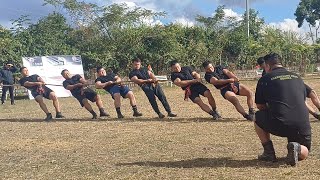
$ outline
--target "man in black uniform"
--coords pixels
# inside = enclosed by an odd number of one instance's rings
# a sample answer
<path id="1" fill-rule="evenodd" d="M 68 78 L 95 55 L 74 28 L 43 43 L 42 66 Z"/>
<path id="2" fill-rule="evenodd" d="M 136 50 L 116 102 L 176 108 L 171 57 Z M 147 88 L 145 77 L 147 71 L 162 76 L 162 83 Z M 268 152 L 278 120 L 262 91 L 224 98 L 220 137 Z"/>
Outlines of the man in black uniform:
<path id="1" fill-rule="evenodd" d="M 213 119 L 220 119 L 221 117 L 216 110 L 216 104 L 214 99 L 209 89 L 204 85 L 201 82 L 200 74 L 194 71 L 189 67 L 188 66 L 182 67 L 180 65 L 177 61 L 174 60 L 170 62 L 171 70 L 171 79 L 174 84 L 180 87 L 184 90 L 185 90 L 185 100 L 191 99 L 193 103 L 199 105 L 202 110 L 213 116 Z M 202 101 L 199 95 L 201 95 L 207 98 L 211 107 L 211 108 Z"/>
<path id="2" fill-rule="evenodd" d="M 128 87 L 123 85 L 121 82 L 121 78 L 115 74 L 111 71 L 107 71 L 109 72 L 108 75 L 103 67 L 97 67 L 97 71 L 98 77 L 95 81 L 95 84 L 96 88 L 100 89 L 104 89 L 108 92 L 109 92 L 113 99 L 114 99 L 114 103 L 116 110 L 118 118 L 124 118 L 120 110 L 121 104 L 120 95 L 124 98 L 128 98 L 132 107 L 133 112 L 133 116 L 136 117 L 142 116 L 142 113 L 138 112 L 135 97 L 133 93 Z"/>
<path id="3" fill-rule="evenodd" d="M 255 130 L 263 146 L 264 150 L 263 154 L 257 157 L 258 159 L 268 161 L 276 161 L 275 151 L 272 142 L 270 138 L 270 134 L 283 137 L 287 137 L 288 141 L 287 147 L 288 151 L 287 158 L 289 164 L 293 166 L 300 160 L 303 160 L 307 158 L 311 145 L 311 130 L 308 113 L 308 110 L 305 104 L 306 92 L 305 86 L 301 78 L 294 73 L 288 71 L 281 66 L 281 57 L 275 53 L 265 56 L 266 70 L 267 74 L 262 77 L 258 82 L 256 90 L 255 99 L 256 104 L 259 111 L 256 112 Z"/>
<path id="4" fill-rule="evenodd" d="M 14 84 L 13 72 L 14 74 L 17 70 L 17 69 L 13 64 L 11 61 L 8 61 L 4 67 L 0 71 L 0 85 L 1 87 L 1 82 L 4 86 L 2 88 L 2 92 L 1 103 L 4 104 L 7 91 L 9 90 L 10 97 L 11 101 L 11 105 L 14 105 L 14 96 L 13 91 L 14 93 L 14 89 L 13 82 Z"/>
<path id="5" fill-rule="evenodd" d="M 316 119 L 320 120 L 320 102 L 319 98 L 316 93 L 312 88 L 305 84 L 304 83 L 306 90 L 307 94 L 307 98 L 310 98 L 315 107 L 318 109 L 318 112 L 315 110 L 306 102 L 306 105 L 308 109 L 310 114 L 314 116 Z M 264 57 L 260 57 L 257 61 L 257 62 L 263 70 L 262 76 L 264 76 L 266 73 L 265 68 L 265 64 Z"/>
<path id="6" fill-rule="evenodd" d="M 216 88 L 220 90 L 222 96 L 234 105 L 239 113 L 243 115 L 243 117 L 247 119 L 248 120 L 253 121 L 254 119 L 253 96 L 253 92 L 247 87 L 246 86 L 239 83 L 239 79 L 230 71 L 226 68 L 224 66 L 220 65 L 214 67 L 211 62 L 207 61 L 206 61 L 202 64 L 206 72 L 205 74 L 205 78 L 208 83 L 213 84 Z M 249 108 L 249 113 L 246 113 L 244 109 L 237 98 L 236 95 L 245 96 L 247 97 L 247 104 Z"/>
<path id="7" fill-rule="evenodd" d="M 130 80 L 139 85 L 141 88 L 145 93 L 154 111 L 158 114 L 159 118 L 164 118 L 165 116 L 160 111 L 158 105 L 156 101 L 156 96 L 157 96 L 159 100 L 160 100 L 168 114 L 169 117 L 176 117 L 177 115 L 173 113 L 172 112 L 165 95 L 155 76 L 152 72 L 145 68 L 141 68 L 141 60 L 138 58 L 136 58 L 132 60 L 133 66 L 134 69 L 129 73 L 129 76 Z"/>
<path id="8" fill-rule="evenodd" d="M 48 121 L 52 119 L 52 115 L 48 110 L 45 103 L 44 104 L 43 98 L 45 98 L 53 101 L 53 106 L 55 107 L 56 113 L 56 118 L 64 118 L 64 117 L 61 113 L 58 99 L 54 92 L 49 88 L 45 85 L 45 83 L 41 77 L 40 77 L 36 74 L 29 76 L 29 72 L 27 68 L 26 67 L 22 67 L 21 66 L 20 71 L 23 77 L 19 80 L 19 83 L 26 88 L 31 91 L 32 96 L 34 97 L 36 101 L 39 105 L 41 109 L 45 112 L 47 116 L 44 120 Z"/>
<path id="9" fill-rule="evenodd" d="M 72 95 L 77 99 L 82 107 L 84 106 L 92 115 L 92 119 L 97 119 L 97 115 L 95 111 L 92 108 L 88 101 L 89 100 L 92 102 L 96 102 L 96 104 L 99 109 L 100 113 L 100 117 L 105 116 L 110 116 L 105 111 L 100 97 L 96 92 L 88 87 L 87 86 L 88 84 L 86 80 L 78 74 L 73 76 L 70 73 L 67 69 L 63 69 L 65 70 L 62 70 L 61 75 L 66 79 L 63 83 L 64 88 L 71 91 Z"/>

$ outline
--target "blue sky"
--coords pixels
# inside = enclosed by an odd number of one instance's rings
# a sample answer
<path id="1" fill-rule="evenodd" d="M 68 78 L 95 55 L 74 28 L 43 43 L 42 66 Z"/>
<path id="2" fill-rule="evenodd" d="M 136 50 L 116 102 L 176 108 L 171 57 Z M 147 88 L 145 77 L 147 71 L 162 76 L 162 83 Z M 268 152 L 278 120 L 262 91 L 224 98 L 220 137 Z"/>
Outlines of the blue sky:
<path id="1" fill-rule="evenodd" d="M 129 5 L 134 5 L 143 7 L 149 9 L 160 11 L 165 11 L 169 14 L 165 21 L 170 22 L 188 22 L 192 23 L 196 14 L 208 16 L 212 15 L 217 6 L 225 4 L 227 9 L 238 16 L 244 13 L 245 9 L 245 0 L 85 0 L 83 1 L 96 3 L 102 5 L 108 5 L 112 3 L 118 3 L 125 2 Z M 249 0 L 251 9 L 253 8 L 259 11 L 259 16 L 264 18 L 266 22 L 279 26 L 294 26 L 294 12 L 300 0 Z M 0 24 L 6 27 L 10 27 L 10 19 L 16 19 L 23 14 L 29 14 L 31 18 L 35 21 L 53 11 L 55 9 L 50 6 L 41 6 L 45 2 L 42 0 L 0 0 Z"/>

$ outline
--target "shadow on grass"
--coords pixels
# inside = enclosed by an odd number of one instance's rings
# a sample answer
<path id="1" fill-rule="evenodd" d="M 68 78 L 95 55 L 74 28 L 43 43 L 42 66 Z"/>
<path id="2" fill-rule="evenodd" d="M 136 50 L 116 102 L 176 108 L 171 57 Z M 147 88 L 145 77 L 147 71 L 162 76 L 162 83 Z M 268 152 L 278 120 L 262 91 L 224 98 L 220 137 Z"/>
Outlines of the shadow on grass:
<path id="1" fill-rule="evenodd" d="M 162 119 L 156 118 L 128 118 L 120 119 L 112 117 L 108 117 L 110 118 L 101 118 L 97 119 L 85 118 L 72 118 L 58 119 L 54 119 L 48 122 L 77 122 L 81 121 L 104 122 L 121 122 L 125 123 L 140 122 L 176 122 L 181 123 L 200 122 L 210 122 L 214 123 L 219 122 L 231 122 L 236 121 L 240 122 L 241 120 L 230 118 L 225 118 L 221 120 L 214 120 L 211 118 L 166 118 Z M 41 119 L 37 118 L 35 119 L 19 118 L 7 118 L 5 119 L 0 119 L 0 122 L 47 122 L 43 120 L 45 119 Z"/>
<path id="2" fill-rule="evenodd" d="M 285 158 L 278 158 L 278 161 L 274 163 L 270 162 L 266 162 L 260 161 L 256 159 L 246 160 L 235 160 L 229 157 L 223 157 L 221 158 L 198 158 L 194 159 L 177 161 L 158 162 L 148 161 L 142 162 L 124 163 L 120 163 L 115 165 L 118 166 L 144 166 L 155 167 L 176 168 L 217 168 L 221 167 L 236 168 L 240 168 L 253 167 L 260 168 L 258 167 L 267 168 L 277 168 L 286 164 Z"/>

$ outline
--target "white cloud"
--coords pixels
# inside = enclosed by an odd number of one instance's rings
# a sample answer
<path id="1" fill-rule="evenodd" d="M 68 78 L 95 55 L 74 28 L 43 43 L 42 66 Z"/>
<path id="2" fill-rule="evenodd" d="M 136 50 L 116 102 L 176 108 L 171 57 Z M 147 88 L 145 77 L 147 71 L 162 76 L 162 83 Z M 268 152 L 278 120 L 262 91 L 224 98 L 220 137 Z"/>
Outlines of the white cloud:
<path id="1" fill-rule="evenodd" d="M 234 12 L 232 9 L 225 9 L 223 10 L 225 14 L 225 17 L 232 18 L 233 18 L 237 21 L 238 21 L 242 20 L 242 16 L 241 18 L 242 15 L 237 13 L 238 12 Z"/>
<path id="2" fill-rule="evenodd" d="M 180 24 L 184 26 L 190 27 L 194 26 L 194 22 L 190 21 L 190 20 L 183 17 L 181 17 L 176 19 L 172 22 L 175 24 Z"/>
<path id="3" fill-rule="evenodd" d="M 269 24 L 269 26 L 279 29 L 280 29 L 284 31 L 291 31 L 299 33 L 304 33 L 305 31 L 306 30 L 302 28 L 298 28 L 298 22 L 296 20 L 292 19 L 284 19 L 284 21 L 280 22 L 274 22 Z"/>

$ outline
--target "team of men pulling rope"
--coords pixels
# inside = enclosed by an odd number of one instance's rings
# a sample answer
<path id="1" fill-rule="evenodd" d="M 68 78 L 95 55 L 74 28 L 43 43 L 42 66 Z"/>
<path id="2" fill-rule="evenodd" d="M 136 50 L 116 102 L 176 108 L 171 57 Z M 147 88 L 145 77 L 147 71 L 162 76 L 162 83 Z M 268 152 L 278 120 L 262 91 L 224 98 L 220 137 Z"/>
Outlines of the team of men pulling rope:
<path id="1" fill-rule="evenodd" d="M 258 63 L 264 70 L 263 76 L 259 79 L 256 90 L 255 97 L 256 106 L 260 110 L 255 113 L 254 108 L 253 92 L 246 86 L 239 83 L 239 78 L 225 67 L 221 65 L 213 66 L 212 62 L 206 61 L 201 64 L 205 70 L 205 80 L 220 90 L 222 96 L 227 100 L 232 103 L 238 112 L 246 119 L 250 121 L 254 121 L 255 129 L 264 149 L 263 154 L 257 159 L 268 161 L 276 161 L 275 151 L 269 134 L 288 138 L 288 163 L 293 166 L 300 160 L 305 159 L 308 155 L 311 145 L 311 132 L 308 111 L 316 118 L 320 120 L 319 112 L 316 111 L 306 103 L 306 97 L 310 98 L 315 106 L 320 110 L 320 103 L 315 91 L 303 83 L 302 79 L 297 75 L 288 71 L 281 66 L 281 57 L 275 53 L 271 53 L 258 59 Z M 210 91 L 203 83 L 199 73 L 187 66 L 182 67 L 178 61 L 170 61 L 171 73 L 171 81 L 185 92 L 185 100 L 189 99 L 207 113 L 215 120 L 222 119 L 217 110 L 215 100 Z M 160 119 L 166 116 L 160 111 L 155 97 L 159 99 L 167 113 L 167 117 L 176 117 L 177 115 L 173 113 L 164 93 L 155 76 L 150 70 L 141 67 L 141 61 L 138 57 L 132 60 L 133 70 L 128 74 L 131 81 L 139 85 L 146 95 L 153 109 Z M 103 67 L 97 67 L 97 71 L 98 77 L 95 81 L 95 87 L 109 92 L 114 101 L 114 105 L 119 119 L 124 118 L 121 112 L 121 96 L 130 100 L 134 117 L 139 117 L 143 115 L 138 110 L 137 103 L 133 92 L 126 86 L 119 76 L 115 74 L 111 71 L 107 72 Z M 98 115 L 93 109 L 88 101 L 95 102 L 100 112 L 100 117 L 106 116 L 110 116 L 105 110 L 100 96 L 92 89 L 88 87 L 88 81 L 79 75 L 72 75 L 66 68 L 61 73 L 65 80 L 63 81 L 62 86 L 71 92 L 72 96 L 76 98 L 83 107 L 92 114 L 92 119 L 97 119 Z M 58 99 L 54 91 L 50 89 L 40 76 L 36 75 L 29 75 L 27 67 L 21 67 L 20 70 L 22 77 L 19 81 L 20 84 L 29 90 L 42 110 L 46 113 L 46 121 L 52 120 L 53 116 L 48 110 L 43 100 L 45 98 L 53 101 L 53 105 L 56 111 L 56 118 L 64 118 L 61 112 Z M 0 73 L 0 79 L 3 85 L 2 105 L 4 102 L 4 95 L 9 89 L 11 100 L 11 104 L 14 104 L 13 91 L 13 79 L 12 74 L 16 69 L 11 62 L 8 62 Z M 242 96 L 246 96 L 247 100 L 248 112 L 246 112 L 238 100 L 237 95 Z M 200 97 L 200 95 L 208 99 L 208 104 L 204 103 Z"/>

